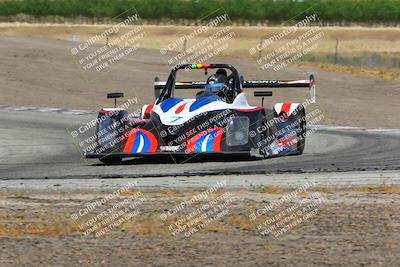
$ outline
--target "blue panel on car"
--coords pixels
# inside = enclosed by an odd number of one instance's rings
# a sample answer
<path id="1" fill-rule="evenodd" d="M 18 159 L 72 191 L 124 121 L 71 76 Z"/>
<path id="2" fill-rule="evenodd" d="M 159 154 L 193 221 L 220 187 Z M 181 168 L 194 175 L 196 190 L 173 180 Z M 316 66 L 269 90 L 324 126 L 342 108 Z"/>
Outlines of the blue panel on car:
<path id="1" fill-rule="evenodd" d="M 208 104 L 216 101 L 220 101 L 220 98 L 216 96 L 209 96 L 211 97 L 207 97 L 201 98 L 192 103 L 189 109 L 190 112 L 194 111 Z"/>
<path id="2" fill-rule="evenodd" d="M 183 99 L 177 98 L 170 98 L 166 100 L 161 103 L 160 106 L 163 112 L 167 112 L 169 110 L 177 104 L 183 101 Z"/>

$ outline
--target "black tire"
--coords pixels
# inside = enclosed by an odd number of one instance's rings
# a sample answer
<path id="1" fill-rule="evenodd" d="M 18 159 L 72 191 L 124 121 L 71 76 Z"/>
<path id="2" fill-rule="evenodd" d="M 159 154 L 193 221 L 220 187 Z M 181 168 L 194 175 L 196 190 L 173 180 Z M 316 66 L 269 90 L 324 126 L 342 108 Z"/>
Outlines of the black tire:
<path id="1" fill-rule="evenodd" d="M 120 157 L 114 157 L 106 156 L 98 159 L 103 163 L 108 164 L 117 164 L 121 162 L 122 160 L 122 158 Z"/>
<path id="2" fill-rule="evenodd" d="M 262 153 L 265 157 L 266 155 L 268 150 L 269 151 L 272 144 L 272 143 L 277 140 L 275 138 L 271 138 L 269 137 L 274 137 L 277 131 L 276 121 L 274 119 L 274 111 L 272 110 L 264 110 L 266 111 L 262 114 L 263 118 L 259 120 L 262 121 L 262 125 L 261 125 L 264 130 L 261 134 L 261 140 L 263 140 L 265 145 L 264 147 L 261 147 Z"/>
<path id="3" fill-rule="evenodd" d="M 268 130 L 266 132 L 266 137 L 273 136 L 275 136 L 277 129 L 276 122 L 274 118 L 274 111 L 272 110 L 266 110 L 265 118 L 264 122 Z M 272 139 L 269 143 L 268 145 L 271 145 L 275 139 Z"/>
<path id="4" fill-rule="evenodd" d="M 299 111 L 298 109 L 296 116 L 295 114 L 295 121 L 299 122 L 298 123 L 297 135 L 298 139 L 297 146 L 297 154 L 299 155 L 303 154 L 305 146 L 306 132 L 306 124 L 305 111 L 303 107 L 299 107 Z"/>

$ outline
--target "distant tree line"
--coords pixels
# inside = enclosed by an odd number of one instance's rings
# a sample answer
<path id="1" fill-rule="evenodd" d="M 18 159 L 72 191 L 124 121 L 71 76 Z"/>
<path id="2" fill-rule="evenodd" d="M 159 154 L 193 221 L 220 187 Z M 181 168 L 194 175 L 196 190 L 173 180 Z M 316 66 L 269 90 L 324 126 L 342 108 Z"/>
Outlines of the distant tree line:
<path id="1" fill-rule="evenodd" d="M 59 16 L 67 18 L 81 17 L 94 18 L 113 18 L 124 12 L 137 12 L 142 19 L 153 20 L 167 20 L 176 21 L 184 19 L 189 20 L 196 20 L 221 8 L 226 12 L 232 22 L 248 21 L 253 22 L 267 22 L 273 24 L 279 24 L 289 20 L 301 14 L 310 14 L 315 12 L 322 23 L 327 24 L 364 23 L 377 24 L 396 24 L 400 22 L 400 0 L 9 0 L 0 2 L 0 16 L 4 18 L 25 14 L 37 18 L 49 16 Z"/>

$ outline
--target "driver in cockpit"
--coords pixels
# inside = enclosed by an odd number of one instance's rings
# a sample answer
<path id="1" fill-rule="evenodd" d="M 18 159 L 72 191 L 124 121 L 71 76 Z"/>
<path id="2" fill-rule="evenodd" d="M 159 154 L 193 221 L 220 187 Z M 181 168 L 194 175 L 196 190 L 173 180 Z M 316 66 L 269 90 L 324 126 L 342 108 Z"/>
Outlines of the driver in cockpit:
<path id="1" fill-rule="evenodd" d="M 225 70 L 223 69 L 218 69 L 216 73 L 208 77 L 206 86 L 205 87 L 205 91 L 201 91 L 196 94 L 196 99 L 212 96 L 219 96 L 220 98 L 224 98 L 226 89 L 227 87 L 227 75 Z"/>

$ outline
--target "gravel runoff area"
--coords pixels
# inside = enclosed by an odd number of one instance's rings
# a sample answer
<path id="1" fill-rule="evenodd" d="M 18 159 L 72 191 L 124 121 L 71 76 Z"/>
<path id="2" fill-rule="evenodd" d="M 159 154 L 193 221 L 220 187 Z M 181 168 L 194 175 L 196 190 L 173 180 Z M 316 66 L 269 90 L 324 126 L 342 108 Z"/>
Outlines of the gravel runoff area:
<path id="1" fill-rule="evenodd" d="M 323 181 L 335 178 L 332 174 L 316 179 L 316 175 L 294 177 L 294 183 L 281 184 L 270 182 L 289 179 L 287 174 L 256 177 L 255 181 L 265 181 L 242 187 L 235 186 L 236 176 L 220 176 L 210 177 L 214 182 L 201 187 L 202 177 L 190 177 L 199 182 L 199 186 L 188 188 L 176 186 L 181 178 L 165 177 L 174 181 L 175 187 L 168 188 L 152 186 L 152 178 L 132 179 L 48 180 L 16 180 L 2 181 L 0 197 L 0 266 L 283 266 L 399 266 L 400 262 L 400 205 L 400 187 L 398 173 L 367 173 L 369 184 L 351 183 L 336 186 Z M 252 181 L 253 177 L 242 178 Z"/>

